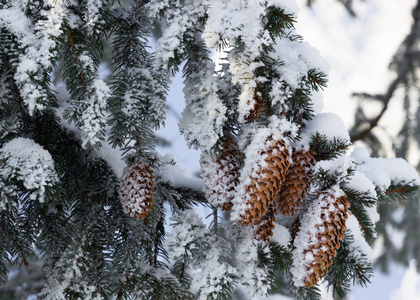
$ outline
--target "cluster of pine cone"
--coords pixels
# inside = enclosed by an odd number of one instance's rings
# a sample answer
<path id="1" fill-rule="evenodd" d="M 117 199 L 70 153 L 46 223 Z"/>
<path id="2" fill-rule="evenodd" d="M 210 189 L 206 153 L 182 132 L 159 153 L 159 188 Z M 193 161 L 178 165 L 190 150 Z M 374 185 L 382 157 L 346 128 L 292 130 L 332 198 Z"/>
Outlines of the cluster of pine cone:
<path id="1" fill-rule="evenodd" d="M 281 214 L 285 216 L 297 216 L 306 212 L 300 210 L 304 203 L 309 190 L 312 178 L 312 170 L 316 162 L 315 153 L 310 150 L 293 149 L 284 139 L 275 140 L 270 136 L 265 143 L 266 148 L 258 154 L 266 158 L 264 166 L 259 166 L 250 173 L 250 184 L 245 187 L 246 193 L 244 200 L 248 207 L 239 222 L 242 226 L 251 226 L 256 239 L 268 242 L 273 235 L 273 230 L 275 226 L 276 214 Z M 320 223 L 316 225 L 317 233 L 314 240 L 308 242 L 308 248 L 302 250 L 304 254 L 311 253 L 314 258 L 312 265 L 307 266 L 307 278 L 304 284 L 308 287 L 315 285 L 327 271 L 340 245 L 340 241 L 344 238 L 345 223 L 348 215 L 349 202 L 345 196 L 337 197 L 325 191 L 320 191 L 319 204 L 321 213 L 319 217 Z M 209 174 L 205 180 L 208 197 L 218 197 L 224 199 L 225 203 L 217 206 L 225 210 L 231 210 L 233 194 L 229 193 L 221 194 L 217 183 L 226 184 L 230 187 L 224 190 L 235 191 L 234 187 L 238 184 L 240 173 L 240 166 L 237 161 L 239 156 L 234 154 L 240 152 L 233 139 L 228 137 L 216 160 L 220 167 L 219 175 L 211 179 Z M 293 236 L 298 235 L 302 227 L 299 220 L 304 220 L 301 215 L 296 221 Z M 223 178 L 232 179 L 224 182 Z"/>
<path id="2" fill-rule="evenodd" d="M 243 226 L 251 226 L 257 240 L 269 242 L 275 226 L 276 214 L 281 214 L 285 216 L 293 216 L 298 215 L 310 188 L 313 167 L 316 162 L 313 151 L 295 150 L 283 139 L 275 140 L 270 136 L 265 143 L 266 147 L 259 155 L 265 157 L 265 166 L 259 166 L 250 173 L 250 184 L 245 187 L 246 195 L 244 200 L 247 207 L 239 222 Z M 321 208 L 320 224 L 316 225 L 318 229 L 315 240 L 309 241 L 307 249 L 303 249 L 304 254 L 311 252 L 314 259 L 312 265 L 307 267 L 307 279 L 305 283 L 308 288 L 315 285 L 327 271 L 344 236 L 345 224 L 348 214 L 349 203 L 345 196 L 337 197 L 321 190 L 318 204 Z M 202 166 L 211 163 L 216 167 L 217 171 L 212 174 L 203 174 L 207 198 L 214 199 L 209 203 L 219 203 L 215 206 L 227 211 L 233 207 L 232 203 L 240 177 L 240 161 L 241 153 L 233 137 L 229 136 L 225 138 L 223 146 L 217 157 L 211 162 L 211 155 L 201 161 Z M 154 173 L 150 166 L 142 162 L 138 162 L 131 165 L 126 171 L 121 179 L 120 196 L 124 211 L 134 218 L 143 219 L 150 213 L 153 203 Z M 294 230 L 294 236 L 298 235 L 302 227 L 300 222 L 305 219 L 303 215 L 298 218 Z"/>

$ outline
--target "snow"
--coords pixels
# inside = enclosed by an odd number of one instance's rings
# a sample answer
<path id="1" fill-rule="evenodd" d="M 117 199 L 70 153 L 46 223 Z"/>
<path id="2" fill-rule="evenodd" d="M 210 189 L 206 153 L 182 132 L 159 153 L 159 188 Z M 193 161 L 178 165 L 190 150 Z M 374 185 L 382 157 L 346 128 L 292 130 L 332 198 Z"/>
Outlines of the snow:
<path id="1" fill-rule="evenodd" d="M 322 171 L 326 172 L 327 176 L 334 179 L 338 183 L 342 184 L 347 182 L 347 178 L 350 174 L 355 168 L 354 160 L 350 157 L 345 155 L 343 155 L 336 158 L 329 160 L 322 160 L 317 162 L 314 167 L 314 172 L 316 177 L 316 173 L 321 174 Z"/>
<path id="2" fill-rule="evenodd" d="M 244 122 L 244 118 L 252 109 L 255 102 L 254 98 L 255 88 L 258 83 L 264 82 L 265 78 L 255 78 L 254 70 L 263 64 L 259 61 L 259 57 L 263 49 L 263 45 L 270 46 L 273 42 L 268 33 L 264 28 L 263 19 L 266 13 L 267 2 L 259 0 L 255 1 L 241 0 L 217 0 L 209 2 L 208 17 L 205 27 L 205 31 L 202 36 L 205 40 L 208 47 L 212 47 L 216 49 L 220 49 L 226 46 L 225 42 L 231 47 L 239 42 L 244 46 L 239 50 L 233 50 L 228 54 L 228 58 L 230 65 L 229 71 L 232 75 L 232 83 L 242 85 L 242 91 L 239 97 L 239 121 Z"/>
<path id="3" fill-rule="evenodd" d="M 377 194 L 375 190 L 375 186 L 364 173 L 361 172 L 356 170 L 351 177 L 349 181 L 344 184 L 345 187 L 349 189 L 355 190 L 359 192 L 363 193 L 368 197 L 372 199 L 376 199 L 377 198 Z"/>
<path id="4" fill-rule="evenodd" d="M 162 182 L 166 182 L 170 185 L 177 188 L 189 188 L 196 191 L 202 191 L 203 187 L 203 181 L 195 177 L 191 176 L 187 170 L 181 167 L 176 164 L 175 165 L 171 164 L 166 164 L 158 168 L 156 174 Z"/>
<path id="5" fill-rule="evenodd" d="M 238 269 L 239 276 L 238 283 L 245 293 L 247 299 L 254 299 L 258 297 L 265 296 L 268 292 L 270 288 L 270 280 L 267 273 L 267 270 L 261 268 L 258 259 L 258 242 L 254 240 L 252 234 L 243 229 L 237 242 L 234 247 L 235 251 L 236 264 Z"/>
<path id="6" fill-rule="evenodd" d="M 273 236 L 271 237 L 271 241 L 274 242 L 278 243 L 279 245 L 287 247 L 290 241 L 291 236 L 289 230 L 284 226 L 280 224 L 276 223 L 275 222 L 275 226 L 273 230 Z"/>
<path id="7" fill-rule="evenodd" d="M 206 228 L 202 221 L 201 217 L 197 215 L 193 209 L 189 210 L 179 211 L 172 216 L 174 228 L 167 236 L 165 243 L 171 250 L 169 253 L 169 258 L 175 261 L 182 259 L 187 264 L 186 271 L 192 278 L 190 290 L 195 294 L 195 299 L 200 300 L 206 300 L 210 294 L 214 293 L 214 297 L 220 292 L 225 284 L 228 285 L 233 283 L 233 274 L 236 272 L 234 268 L 225 262 L 223 258 L 227 256 L 231 250 L 228 246 L 227 242 L 222 239 L 222 237 L 216 238 L 213 232 Z M 205 255 L 196 255 L 197 252 Z"/>
<path id="8" fill-rule="evenodd" d="M 350 141 L 350 137 L 345 125 L 342 119 L 338 115 L 331 113 L 320 113 L 311 120 L 305 122 L 305 126 L 300 135 L 301 139 L 299 143 L 307 148 L 311 141 L 311 137 L 316 135 L 317 132 L 320 136 L 325 136 L 329 140 L 335 140 L 333 139 L 344 141 Z"/>
<path id="9" fill-rule="evenodd" d="M 43 203 L 46 199 L 45 191 L 47 187 L 51 187 L 58 182 L 58 178 L 54 168 L 54 162 L 49 152 L 31 139 L 25 138 L 16 138 L 4 144 L 0 151 L 0 161 L 3 161 L 0 165 L 0 186 L 3 195 L 6 194 L 15 197 L 28 191 L 31 192 L 29 196 L 31 200 L 37 200 Z M 27 191 L 20 191 L 18 187 L 13 183 L 14 180 L 21 182 Z M 3 210 L 5 204 L 2 202 L 0 205 Z"/>
<path id="10" fill-rule="evenodd" d="M 79 247 L 72 251 L 74 256 L 69 255 L 69 250 L 67 249 L 55 266 L 51 273 L 48 274 L 47 279 L 47 283 L 38 295 L 43 299 L 50 300 L 63 300 L 68 299 L 68 290 L 77 292 L 82 294 L 86 299 L 99 300 L 103 299 L 98 291 L 96 286 L 91 285 L 85 280 L 83 280 L 83 275 L 82 270 L 84 269 L 83 262 L 86 258 L 83 253 L 80 245 Z"/>
<path id="11" fill-rule="evenodd" d="M 201 169 L 202 170 L 201 177 L 204 182 L 204 191 L 206 195 L 206 198 L 213 207 L 221 207 L 225 204 L 229 203 L 235 194 L 236 177 L 239 167 L 238 162 L 230 160 L 233 157 L 221 159 L 220 157 L 216 159 L 211 155 L 205 152 L 203 152 L 200 159 Z M 237 159 L 236 157 L 232 159 Z"/>
<path id="12" fill-rule="evenodd" d="M 360 252 L 366 255 L 370 260 L 374 260 L 372 248 L 371 247 L 366 241 L 362 234 L 359 223 L 355 216 L 353 215 L 349 215 L 348 220 L 347 218 L 346 225 L 347 229 L 351 230 L 352 233 L 354 238 L 354 243 L 350 247 L 354 247 L 352 252 L 351 254 L 356 260 L 359 256 L 359 252 Z"/>
<path id="13" fill-rule="evenodd" d="M 61 1 L 48 0 L 49 4 L 53 8 L 49 10 L 40 12 L 46 20 L 40 20 L 34 25 L 23 11 L 26 7 L 18 1 L 13 1 L 10 7 L 0 10 L 0 27 L 3 27 L 16 36 L 22 53 L 19 57 L 14 78 L 19 88 L 22 97 L 30 115 L 33 115 L 36 110 L 41 110 L 45 108 L 44 102 L 47 98 L 47 93 L 36 81 L 42 81 L 44 71 L 51 72 L 52 68 L 51 61 L 53 54 L 50 50 L 54 48 L 56 44 L 55 40 L 61 33 L 60 29 L 64 14 Z"/>
<path id="14" fill-rule="evenodd" d="M 329 65 L 321 56 L 318 51 L 306 42 L 301 42 L 298 40 L 290 40 L 286 38 L 277 39 L 274 48 L 274 53 L 270 54 L 272 58 L 281 62 L 282 64 L 275 65 L 275 71 L 279 74 L 281 79 L 283 80 L 294 90 L 298 88 L 301 82 L 307 75 L 310 70 L 314 69 L 327 74 L 329 70 Z"/>
<path id="15" fill-rule="evenodd" d="M 366 175 L 373 183 L 380 192 L 385 192 L 392 184 L 397 185 L 405 185 L 414 186 L 420 184 L 420 177 L 416 170 L 405 160 L 401 158 L 370 158 L 363 148 L 355 148 L 351 156 L 356 159 L 357 169 L 360 172 Z"/>
<path id="16" fill-rule="evenodd" d="M 104 133 L 105 125 L 107 122 L 107 101 L 111 95 L 111 91 L 107 84 L 102 79 L 95 79 L 92 84 L 88 93 L 88 98 L 82 102 L 80 121 L 80 125 L 82 145 L 83 148 L 88 148 L 89 146 L 98 145 L 102 142 Z M 75 105 L 79 105 L 79 103 L 75 103 Z M 87 57 L 86 59 L 91 59 Z"/>
<path id="17" fill-rule="evenodd" d="M 294 0 L 270 0 L 269 2 L 268 0 L 268 5 L 272 5 L 279 8 L 283 9 L 286 14 L 291 14 L 296 16 L 299 10 L 299 8 L 296 1 Z"/>
<path id="18" fill-rule="evenodd" d="M 203 62 L 196 63 L 197 70 L 187 76 L 184 82 L 185 86 L 183 90 L 186 102 L 186 106 L 182 114 L 182 118 L 179 123 L 180 130 L 184 135 L 189 146 L 193 146 L 197 149 L 199 148 L 205 151 L 210 152 L 223 134 L 223 129 L 227 119 L 227 108 L 223 103 L 218 94 L 220 89 L 219 86 L 218 77 L 214 76 L 214 63 L 207 57 L 208 53 L 199 53 L 197 54 Z"/>
<path id="19" fill-rule="evenodd" d="M 162 36 L 158 41 L 158 45 L 156 48 L 156 67 L 172 71 L 174 66 L 171 61 L 178 54 L 181 58 L 186 54 L 188 50 L 183 42 L 183 38 L 192 38 L 196 24 L 200 22 L 199 20 L 204 17 L 206 6 L 200 1 L 187 0 L 182 2 L 182 4 L 178 1 L 163 1 L 155 0 L 149 2 L 146 7 L 150 10 L 151 14 L 157 17 L 161 14 L 163 14 L 162 20 L 165 28 Z"/>
<path id="20" fill-rule="evenodd" d="M 85 20 L 88 27 L 93 28 L 96 24 L 98 22 L 100 10 L 102 8 L 103 4 L 102 0 L 87 0 L 86 3 L 86 20 Z"/>

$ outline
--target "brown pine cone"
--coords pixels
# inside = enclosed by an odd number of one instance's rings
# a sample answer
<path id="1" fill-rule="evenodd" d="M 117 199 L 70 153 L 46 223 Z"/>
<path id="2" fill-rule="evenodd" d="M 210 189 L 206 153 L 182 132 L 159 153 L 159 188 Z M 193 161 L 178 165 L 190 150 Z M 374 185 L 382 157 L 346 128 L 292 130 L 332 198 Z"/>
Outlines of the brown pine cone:
<path id="1" fill-rule="evenodd" d="M 262 216 L 259 222 L 257 222 L 254 226 L 254 235 L 256 239 L 261 241 L 270 242 L 270 238 L 273 236 L 273 232 L 275 225 L 274 223 L 276 219 L 275 220 L 274 210 L 272 206 L 270 206 L 267 210 Z"/>
<path id="2" fill-rule="evenodd" d="M 302 205 L 308 192 L 312 177 L 312 169 L 316 162 L 312 151 L 298 150 L 293 152 L 292 157 L 293 163 L 287 171 L 285 181 L 279 194 L 277 194 L 275 202 L 275 213 L 280 213 L 286 216 L 293 216 Z"/>
<path id="3" fill-rule="evenodd" d="M 249 208 L 245 210 L 245 214 L 242 216 L 240 221 L 241 225 L 246 226 L 252 223 L 254 224 L 258 223 L 273 201 L 275 196 L 280 190 L 285 179 L 287 169 L 289 168 L 291 155 L 288 143 L 282 139 L 275 141 L 269 136 L 266 143 L 267 147 L 258 154 L 261 156 L 266 156 L 265 161 L 266 165 L 256 167 L 254 172 L 251 172 L 251 183 L 245 187 L 246 193 L 246 203 Z"/>
<path id="4" fill-rule="evenodd" d="M 303 264 L 306 269 L 306 277 L 301 279 L 306 287 L 312 287 L 321 279 L 331 265 L 333 257 L 335 257 L 337 249 L 340 247 L 340 242 L 344 237 L 344 231 L 346 228 L 346 221 L 348 217 L 348 209 L 350 206 L 346 195 L 337 198 L 332 192 L 325 191 L 321 193 L 317 200 L 313 202 L 307 211 L 300 217 L 300 227 L 294 242 L 295 249 L 293 258 L 300 261 L 295 262 L 298 266 Z"/>
<path id="5" fill-rule="evenodd" d="M 231 202 L 235 194 L 235 187 L 239 181 L 240 173 L 240 161 L 241 153 L 233 136 L 226 136 L 223 145 L 223 147 L 219 153 L 218 157 L 215 160 L 209 153 L 203 153 L 200 160 L 202 169 L 203 176 L 202 177 L 204 182 L 206 197 L 210 203 L 215 207 L 219 207 L 223 210 L 228 211 L 232 208 L 233 204 Z"/>
<path id="6" fill-rule="evenodd" d="M 153 203 L 154 179 L 154 173 L 150 166 L 140 161 L 129 166 L 129 168 L 125 170 L 120 182 L 120 188 L 119 193 L 124 212 L 137 219 L 142 219 L 147 217 L 151 210 Z"/>
<path id="7" fill-rule="evenodd" d="M 255 101 L 252 108 L 248 111 L 248 113 L 244 118 L 246 124 L 254 122 L 260 115 L 264 107 L 264 100 L 258 92 L 256 92 L 254 97 L 253 98 L 254 102 Z"/>

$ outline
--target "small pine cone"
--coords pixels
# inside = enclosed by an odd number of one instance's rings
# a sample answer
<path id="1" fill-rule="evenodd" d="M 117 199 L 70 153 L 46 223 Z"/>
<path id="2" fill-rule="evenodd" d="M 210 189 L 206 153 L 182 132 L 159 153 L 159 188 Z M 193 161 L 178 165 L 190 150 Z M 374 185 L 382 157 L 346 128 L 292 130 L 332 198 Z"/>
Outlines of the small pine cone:
<path id="1" fill-rule="evenodd" d="M 210 204 L 223 210 L 228 211 L 233 207 L 232 200 L 235 194 L 235 188 L 239 181 L 240 173 L 239 171 L 241 166 L 239 160 L 241 156 L 241 153 L 233 136 L 226 136 L 221 150 L 217 158 L 213 159 L 211 155 L 207 153 L 203 153 L 201 160 L 201 164 L 203 175 L 202 177 L 205 185 L 205 189 L 206 197 Z"/>
<path id="2" fill-rule="evenodd" d="M 256 239 L 262 241 L 269 242 L 271 237 L 273 236 L 273 231 L 275 226 L 274 223 L 276 219 L 275 220 L 274 210 L 272 206 L 270 206 L 267 210 L 261 217 L 260 221 L 254 225 L 254 235 Z"/>
<path id="3" fill-rule="evenodd" d="M 312 151 L 298 150 L 293 152 L 292 157 L 293 163 L 286 173 L 286 177 L 280 193 L 276 196 L 275 205 L 275 213 L 280 213 L 286 216 L 293 216 L 302 205 L 308 192 L 312 177 L 312 169 L 316 162 Z"/>
<path id="4" fill-rule="evenodd" d="M 251 183 L 245 187 L 246 193 L 246 203 L 249 208 L 245 210 L 245 212 L 240 221 L 241 225 L 246 226 L 252 223 L 255 224 L 259 222 L 262 216 L 271 205 L 276 194 L 278 194 L 285 179 L 287 169 L 290 167 L 290 161 L 291 155 L 288 143 L 282 139 L 275 142 L 270 136 L 265 144 L 269 146 L 258 155 L 262 156 L 266 156 L 265 161 L 266 165 L 251 173 Z"/>
<path id="5" fill-rule="evenodd" d="M 245 123 L 248 124 L 253 122 L 258 118 L 261 113 L 264 106 L 264 100 L 259 93 L 256 92 L 254 97 L 253 98 L 254 101 L 253 106 L 248 112 L 248 114 L 244 116 Z"/>
<path id="6" fill-rule="evenodd" d="M 333 257 L 335 257 L 337 249 L 340 247 L 340 242 L 344 237 L 344 231 L 346 228 L 346 221 L 348 217 L 348 209 L 350 205 L 345 194 L 336 198 L 337 193 L 325 192 L 320 192 L 320 196 L 310 205 L 309 210 L 302 215 L 300 221 L 300 227 L 294 242 L 295 249 L 293 251 L 294 261 L 294 265 L 291 270 L 293 275 L 299 277 L 293 279 L 298 283 L 307 287 L 312 287 L 321 279 L 331 265 Z M 299 278 L 303 272 L 296 270 L 304 267 L 307 275 L 303 278 Z"/>
<path id="7" fill-rule="evenodd" d="M 140 161 L 133 164 L 126 170 L 121 179 L 119 193 L 124 212 L 128 214 L 133 218 L 142 219 L 147 217 L 151 210 L 153 203 L 154 179 L 154 173 L 150 166 Z"/>

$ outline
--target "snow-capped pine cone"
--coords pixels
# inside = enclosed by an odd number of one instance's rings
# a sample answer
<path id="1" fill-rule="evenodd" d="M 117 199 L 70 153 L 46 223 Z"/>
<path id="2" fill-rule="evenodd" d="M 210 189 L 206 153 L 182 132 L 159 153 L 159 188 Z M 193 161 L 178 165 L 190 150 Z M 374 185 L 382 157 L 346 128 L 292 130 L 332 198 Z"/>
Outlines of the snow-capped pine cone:
<path id="1" fill-rule="evenodd" d="M 286 173 L 286 177 L 279 195 L 278 193 L 275 200 L 275 214 L 280 213 L 286 216 L 293 216 L 303 204 L 309 189 L 312 178 L 312 169 L 316 162 L 313 151 L 298 150 L 293 152 L 292 157 L 292 164 Z"/>
<path id="2" fill-rule="evenodd" d="M 290 162 L 291 154 L 289 150 L 289 145 L 285 140 L 281 139 L 277 141 L 273 141 L 271 136 L 266 141 L 271 141 L 266 149 L 262 151 L 259 155 L 268 155 L 265 159 L 267 165 L 263 167 L 260 167 L 258 171 L 251 173 L 253 174 L 257 174 L 251 177 L 251 184 L 245 187 L 248 200 L 246 203 L 249 207 L 245 212 L 240 221 L 241 225 L 246 226 L 250 224 L 257 224 L 270 206 L 273 201 L 275 196 L 279 193 L 284 182 L 287 170 L 290 166 Z"/>
<path id="3" fill-rule="evenodd" d="M 120 198 L 124 212 L 137 219 L 143 219 L 147 217 L 151 210 L 153 203 L 154 179 L 154 172 L 148 164 L 139 161 L 129 166 L 125 171 L 121 179 L 119 192 Z"/>
<path id="4" fill-rule="evenodd" d="M 253 98 L 254 101 L 253 106 L 244 117 L 244 120 L 246 124 L 252 123 L 253 122 L 260 116 L 262 111 L 264 107 L 264 99 L 256 92 L 254 97 Z"/>
<path id="5" fill-rule="evenodd" d="M 306 212 L 310 214 L 316 211 L 320 212 L 319 219 L 320 223 L 315 225 L 311 224 L 306 224 L 309 228 L 305 227 L 305 216 L 302 215 L 300 227 L 294 242 L 296 247 L 295 251 L 302 251 L 305 258 L 309 252 L 313 258 L 310 264 L 305 265 L 307 273 L 304 282 L 305 286 L 309 288 L 313 286 L 319 282 L 332 264 L 332 260 L 336 255 L 337 250 L 340 246 L 340 242 L 344 237 L 344 232 L 346 228 L 346 221 L 348 217 L 348 209 L 350 206 L 346 195 L 337 198 L 333 194 L 326 191 L 320 193 L 319 197 L 321 208 Z M 303 237 L 308 238 L 308 241 L 304 241 L 304 245 L 309 246 L 305 249 L 296 249 L 300 246 L 296 245 L 297 239 Z M 316 232 L 313 241 L 309 232 L 314 228 Z M 298 262 L 298 264 L 301 264 L 305 262 Z M 302 233 L 303 235 L 299 237 Z"/>
<path id="6" fill-rule="evenodd" d="M 233 136 L 225 136 L 223 147 L 220 151 L 216 159 L 214 159 L 209 153 L 203 153 L 200 160 L 203 174 L 202 178 L 204 182 L 206 197 L 211 205 L 221 208 L 222 210 L 229 211 L 233 205 L 231 201 L 234 197 L 235 193 L 235 188 L 239 181 L 240 173 L 239 171 L 241 166 L 239 160 L 242 154 L 238 148 L 237 144 Z"/>

